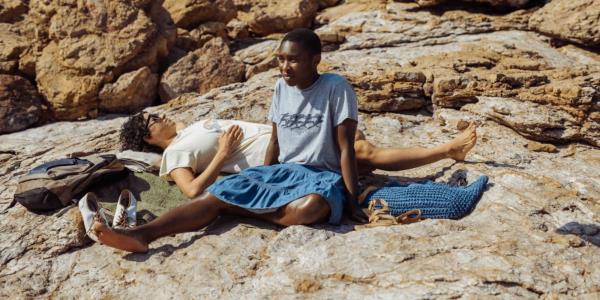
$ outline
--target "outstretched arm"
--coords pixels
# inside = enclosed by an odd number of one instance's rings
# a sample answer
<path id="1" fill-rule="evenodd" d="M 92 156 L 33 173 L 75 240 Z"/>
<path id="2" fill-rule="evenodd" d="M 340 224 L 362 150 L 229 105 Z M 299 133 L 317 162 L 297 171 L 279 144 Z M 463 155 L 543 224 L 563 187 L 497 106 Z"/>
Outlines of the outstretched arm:
<path id="1" fill-rule="evenodd" d="M 264 165 L 271 165 L 276 164 L 278 163 L 279 149 L 278 139 L 277 132 L 277 124 L 273 122 L 272 125 L 272 131 L 271 136 L 265 157 Z"/>
<path id="2" fill-rule="evenodd" d="M 191 168 L 177 168 L 171 171 L 169 174 L 183 193 L 189 198 L 193 198 L 203 193 L 206 188 L 216 181 L 221 169 L 229 157 L 236 149 L 243 137 L 243 132 L 239 126 L 235 125 L 227 130 L 219 139 L 219 147 L 216 154 L 207 167 L 201 174 L 195 177 Z"/>
<path id="3" fill-rule="evenodd" d="M 367 222 L 367 217 L 358 205 L 357 200 L 358 194 L 358 178 L 356 157 L 355 156 L 354 141 L 357 125 L 356 121 L 348 118 L 338 125 L 336 127 L 336 141 L 340 150 L 341 157 L 340 157 L 342 177 L 346 188 L 347 194 L 346 200 L 347 200 L 346 206 L 351 219 L 356 221 L 363 222 Z"/>

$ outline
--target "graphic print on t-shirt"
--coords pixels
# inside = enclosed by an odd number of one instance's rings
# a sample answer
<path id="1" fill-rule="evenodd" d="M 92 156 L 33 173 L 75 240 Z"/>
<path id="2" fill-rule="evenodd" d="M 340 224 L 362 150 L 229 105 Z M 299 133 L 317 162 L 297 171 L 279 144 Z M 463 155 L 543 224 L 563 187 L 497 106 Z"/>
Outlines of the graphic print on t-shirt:
<path id="1" fill-rule="evenodd" d="M 301 114 L 293 114 L 285 113 L 281 115 L 279 126 L 286 128 L 295 129 L 300 128 L 309 129 L 315 127 L 320 128 L 323 121 L 323 116 L 315 114 L 316 115 L 308 114 L 307 115 Z"/>

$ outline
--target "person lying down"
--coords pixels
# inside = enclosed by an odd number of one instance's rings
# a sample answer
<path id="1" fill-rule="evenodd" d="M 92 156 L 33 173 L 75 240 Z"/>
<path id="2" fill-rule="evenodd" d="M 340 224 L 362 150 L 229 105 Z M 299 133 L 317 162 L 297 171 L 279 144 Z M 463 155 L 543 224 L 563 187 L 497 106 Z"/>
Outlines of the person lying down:
<path id="1" fill-rule="evenodd" d="M 123 150 L 163 152 L 159 175 L 165 180 L 174 181 L 187 197 L 193 198 L 203 193 L 207 187 L 214 183 L 220 173 L 238 173 L 247 168 L 263 165 L 265 156 L 271 135 L 271 126 L 267 125 L 236 120 L 205 119 L 186 126 L 182 123 L 173 121 L 166 116 L 143 112 L 132 116 L 123 124 L 120 137 Z M 446 158 L 462 161 L 476 143 L 476 125 L 472 124 L 450 142 L 431 148 L 416 147 L 412 148 L 380 148 L 367 141 L 362 132 L 357 131 L 354 146 L 359 173 L 364 174 L 377 169 L 389 171 L 398 171 L 423 166 Z"/>

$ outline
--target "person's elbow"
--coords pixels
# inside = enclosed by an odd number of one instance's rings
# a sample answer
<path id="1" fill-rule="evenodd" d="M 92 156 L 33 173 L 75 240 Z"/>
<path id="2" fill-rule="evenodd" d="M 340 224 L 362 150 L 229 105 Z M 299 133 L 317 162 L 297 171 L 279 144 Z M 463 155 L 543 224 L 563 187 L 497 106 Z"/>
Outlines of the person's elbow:
<path id="1" fill-rule="evenodd" d="M 187 197 L 190 198 L 194 198 L 200 195 L 204 190 L 203 188 L 195 186 L 189 185 L 191 186 L 186 186 L 182 188 L 181 189 L 182 193 Z"/>

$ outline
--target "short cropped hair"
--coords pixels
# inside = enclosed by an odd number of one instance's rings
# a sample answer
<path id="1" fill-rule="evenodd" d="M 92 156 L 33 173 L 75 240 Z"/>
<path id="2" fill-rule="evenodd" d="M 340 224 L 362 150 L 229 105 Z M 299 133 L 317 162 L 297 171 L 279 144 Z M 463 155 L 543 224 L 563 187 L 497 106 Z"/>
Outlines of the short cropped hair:
<path id="1" fill-rule="evenodd" d="M 163 151 L 159 147 L 148 144 L 144 139 L 149 133 L 146 127 L 146 122 L 148 121 L 144 118 L 143 111 L 134 115 L 130 116 L 126 122 L 122 125 L 120 135 L 121 151 L 128 150 L 150 152 L 155 152 L 160 153 Z"/>
<path id="2" fill-rule="evenodd" d="M 315 34 L 312 30 L 304 28 L 297 28 L 287 33 L 282 39 L 282 43 L 286 41 L 297 43 L 299 44 L 312 55 L 316 55 L 321 54 L 322 49 L 321 46 L 321 41 L 317 34 Z"/>

